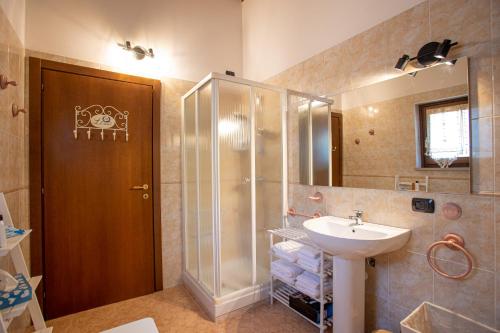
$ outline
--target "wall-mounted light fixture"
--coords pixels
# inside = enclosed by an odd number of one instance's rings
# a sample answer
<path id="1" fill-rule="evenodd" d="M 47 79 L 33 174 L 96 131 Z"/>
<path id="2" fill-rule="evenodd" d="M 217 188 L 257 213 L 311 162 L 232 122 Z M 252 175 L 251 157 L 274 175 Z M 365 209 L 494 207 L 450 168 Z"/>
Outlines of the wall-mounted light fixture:
<path id="1" fill-rule="evenodd" d="M 448 39 L 444 39 L 442 43 L 436 42 L 430 42 L 421 47 L 416 57 L 411 57 L 405 53 L 401 58 L 399 58 L 395 66 L 395 68 L 401 71 L 404 71 L 407 65 L 412 61 L 416 60 L 416 67 L 428 67 L 440 63 L 444 63 L 450 65 L 454 65 L 457 59 L 450 60 L 446 58 L 451 48 L 459 43 L 453 42 Z"/>
<path id="2" fill-rule="evenodd" d="M 138 45 L 132 46 L 130 41 L 125 41 L 125 43 L 118 43 L 118 46 L 122 47 L 124 50 L 133 52 L 135 57 L 137 60 L 141 60 L 148 56 L 153 58 L 154 56 L 153 50 L 152 48 L 146 49 L 145 47 Z"/>

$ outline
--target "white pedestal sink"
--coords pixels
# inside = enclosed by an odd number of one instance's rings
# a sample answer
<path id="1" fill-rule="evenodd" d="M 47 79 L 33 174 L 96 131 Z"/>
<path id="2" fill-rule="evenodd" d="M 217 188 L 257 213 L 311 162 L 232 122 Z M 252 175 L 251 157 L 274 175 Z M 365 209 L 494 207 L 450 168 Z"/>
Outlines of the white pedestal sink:
<path id="1" fill-rule="evenodd" d="M 355 225 L 353 220 L 330 216 L 322 217 L 308 220 L 303 223 L 305 230 L 312 241 L 319 247 L 334 256 L 333 307 L 333 328 L 335 333 L 364 333 L 365 264 L 365 258 L 397 250 L 409 240 L 411 230 L 364 222 L 360 225 Z"/>

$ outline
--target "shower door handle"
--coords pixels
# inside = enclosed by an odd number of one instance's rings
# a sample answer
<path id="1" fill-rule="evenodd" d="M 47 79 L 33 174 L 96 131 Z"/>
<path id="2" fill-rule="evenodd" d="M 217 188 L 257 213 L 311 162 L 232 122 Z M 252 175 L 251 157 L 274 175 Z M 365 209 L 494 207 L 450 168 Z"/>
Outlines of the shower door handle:
<path id="1" fill-rule="evenodd" d="M 149 187 L 148 184 L 144 184 L 142 185 L 138 185 L 132 186 L 131 190 L 148 190 Z"/>

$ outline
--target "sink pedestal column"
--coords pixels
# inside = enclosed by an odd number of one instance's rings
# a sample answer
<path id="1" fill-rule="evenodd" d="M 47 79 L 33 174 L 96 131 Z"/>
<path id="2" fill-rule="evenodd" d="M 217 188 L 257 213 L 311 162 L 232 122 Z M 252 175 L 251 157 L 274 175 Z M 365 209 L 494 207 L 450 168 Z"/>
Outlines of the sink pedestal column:
<path id="1" fill-rule="evenodd" d="M 344 259 L 340 257 L 333 257 L 334 268 L 333 287 L 333 331 L 336 333 L 364 333 L 365 286 L 365 258 L 355 259 Z"/>

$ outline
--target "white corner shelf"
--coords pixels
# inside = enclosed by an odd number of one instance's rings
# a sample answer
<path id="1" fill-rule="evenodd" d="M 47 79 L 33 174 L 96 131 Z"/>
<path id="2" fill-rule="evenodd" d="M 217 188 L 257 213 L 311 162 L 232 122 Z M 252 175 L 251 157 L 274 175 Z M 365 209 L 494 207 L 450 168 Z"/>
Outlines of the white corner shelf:
<path id="1" fill-rule="evenodd" d="M 10 325 L 11 318 L 12 319 L 22 314 L 26 309 L 31 300 L 26 302 L 1 310 L 0 311 L 4 320 L 9 322 Z M 32 289 L 32 293 L 35 293 L 35 291 L 39 284 L 42 278 L 42 276 L 35 276 L 37 277 L 32 277 L 29 281 L 29 283 Z"/>
<path id="2" fill-rule="evenodd" d="M 9 307 L 0 311 L 0 333 L 7 333 L 9 325 L 12 323 L 13 319 L 19 316 L 28 310 L 32 321 L 35 332 L 44 333 L 51 333 L 53 328 L 47 328 L 36 294 L 36 290 L 42 280 L 42 276 L 30 277 L 29 271 L 21 247 L 21 242 L 27 238 L 31 234 L 31 230 L 25 230 L 24 234 L 9 238 L 8 237 L 6 246 L 0 248 L 0 256 L 10 256 L 16 273 L 22 274 L 28 281 L 32 290 L 32 296 L 29 301 Z M 0 213 L 3 214 L 5 226 L 13 227 L 14 226 L 4 194 L 0 192 Z"/>
<path id="3" fill-rule="evenodd" d="M 27 230 L 26 229 L 24 234 L 9 238 L 7 238 L 7 245 L 4 247 L 0 247 L 0 256 L 5 256 L 9 254 L 12 249 L 13 249 L 18 245 L 31 233 L 31 228 Z"/>

